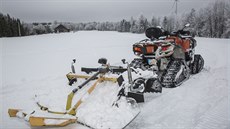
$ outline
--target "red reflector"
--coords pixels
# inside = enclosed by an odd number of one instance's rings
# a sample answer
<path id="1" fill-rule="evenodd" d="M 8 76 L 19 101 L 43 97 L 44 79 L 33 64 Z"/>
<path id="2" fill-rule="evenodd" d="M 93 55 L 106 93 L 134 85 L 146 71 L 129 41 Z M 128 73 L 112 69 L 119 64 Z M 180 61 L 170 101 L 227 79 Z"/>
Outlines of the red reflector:
<path id="1" fill-rule="evenodd" d="M 162 51 L 166 51 L 167 50 L 169 46 L 162 46 Z"/>
<path id="2" fill-rule="evenodd" d="M 135 47 L 134 50 L 138 52 L 141 52 L 141 48 Z"/>

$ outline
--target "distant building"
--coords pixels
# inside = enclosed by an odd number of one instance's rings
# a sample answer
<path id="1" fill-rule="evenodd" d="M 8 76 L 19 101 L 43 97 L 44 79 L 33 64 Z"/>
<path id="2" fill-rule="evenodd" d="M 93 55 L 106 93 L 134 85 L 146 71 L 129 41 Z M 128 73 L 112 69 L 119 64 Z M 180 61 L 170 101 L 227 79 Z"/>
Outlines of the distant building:
<path id="1" fill-rule="evenodd" d="M 54 29 L 55 33 L 67 32 L 71 31 L 69 29 L 64 26 L 64 25 L 61 24 L 59 25 Z"/>

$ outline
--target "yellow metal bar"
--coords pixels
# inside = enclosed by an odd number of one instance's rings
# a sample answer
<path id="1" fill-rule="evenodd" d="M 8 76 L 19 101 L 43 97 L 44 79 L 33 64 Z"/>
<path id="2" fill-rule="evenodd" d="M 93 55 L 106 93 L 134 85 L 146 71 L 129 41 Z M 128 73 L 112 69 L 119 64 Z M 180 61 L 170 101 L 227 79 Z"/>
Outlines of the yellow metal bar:
<path id="1" fill-rule="evenodd" d="M 98 82 L 99 83 L 102 79 L 103 78 L 99 78 L 92 86 L 92 87 L 89 88 L 87 92 L 90 94 L 95 88 Z"/>
<path id="2" fill-rule="evenodd" d="M 72 105 L 72 100 L 74 96 L 74 94 L 72 91 L 68 96 L 67 100 L 66 109 L 67 110 L 71 109 L 69 112 L 62 112 L 52 111 L 48 109 L 48 107 L 43 106 L 39 103 L 36 104 L 42 109 L 40 110 L 46 111 L 50 113 L 59 114 L 66 114 L 75 115 L 76 113 L 76 111 L 75 111 L 80 105 L 83 101 L 82 102 L 82 97 L 73 107 L 71 110 Z M 102 77 L 98 78 L 96 82 L 88 89 L 87 93 L 90 94 L 91 94 L 91 93 L 95 88 L 99 82 L 104 81 L 111 81 L 115 83 L 117 82 L 117 78 L 111 78 L 100 76 Z M 16 114 L 20 111 L 22 110 L 20 109 L 8 109 L 8 113 L 10 117 L 16 117 Z M 88 78 L 91 76 L 77 75 L 72 73 L 68 73 L 70 74 L 66 74 L 71 77 L 84 78 Z M 24 113 L 25 117 L 27 114 Z"/>
<path id="3" fill-rule="evenodd" d="M 68 113 L 68 114 L 72 115 L 76 115 L 76 110 L 80 105 L 83 101 L 82 99 L 86 94 L 90 94 L 95 88 L 95 87 L 98 85 L 96 84 L 102 80 L 102 78 L 101 78 L 97 79 L 97 81 L 88 89 L 87 93 L 84 94 L 82 98 L 78 101 Z"/>
<path id="4" fill-rule="evenodd" d="M 84 75 L 78 75 L 73 73 L 69 73 L 66 75 L 68 79 L 79 78 L 81 78 L 86 79 L 91 77 L 92 76 Z"/>
<path id="5" fill-rule="evenodd" d="M 19 109 L 8 109 L 8 113 L 10 117 L 16 117 L 16 114 L 21 110 Z"/>
<path id="6" fill-rule="evenodd" d="M 81 98 L 74 106 L 68 113 L 70 115 L 76 115 L 76 109 L 81 105 L 82 101 Z"/>
<path id="7" fill-rule="evenodd" d="M 29 120 L 30 125 L 33 126 L 45 126 L 46 125 L 44 121 L 45 119 L 42 117 L 30 117 Z"/>
<path id="8" fill-rule="evenodd" d="M 29 118 L 29 122 L 31 126 L 65 126 L 72 123 L 75 123 L 77 119 L 60 118 L 55 118 L 39 117 L 34 117 L 32 116 Z"/>
<path id="9" fill-rule="evenodd" d="M 118 82 L 117 81 L 117 78 L 113 78 L 103 77 L 103 81 L 110 81 L 114 83 Z"/>
<path id="10" fill-rule="evenodd" d="M 68 95 L 67 99 L 66 110 L 69 110 L 72 106 L 72 100 L 74 96 L 74 93 L 72 92 Z"/>
<path id="11" fill-rule="evenodd" d="M 81 78 L 86 79 L 91 77 L 92 76 L 84 75 L 78 75 L 73 73 L 69 73 L 66 75 L 68 79 L 79 78 Z M 104 81 L 111 81 L 115 83 L 117 82 L 117 78 L 116 78 L 102 77 Z"/>
<path id="12" fill-rule="evenodd" d="M 91 94 L 91 93 L 95 88 L 99 82 L 104 81 L 111 81 L 115 83 L 116 81 L 117 83 L 117 78 L 111 78 L 101 77 L 99 78 L 98 78 L 96 82 L 88 89 L 87 93 L 90 94 Z M 76 115 L 76 111 L 75 111 L 80 105 L 83 101 L 82 102 L 82 97 L 73 107 L 68 113 L 68 114 L 72 115 Z M 72 91 L 68 96 L 67 102 L 66 109 L 69 108 L 69 110 L 72 104 L 72 101 L 74 94 Z"/>
<path id="13" fill-rule="evenodd" d="M 65 126 L 72 123 L 76 122 L 77 119 L 60 118 L 56 118 L 40 117 L 30 116 L 29 121 L 30 125 L 33 126 Z M 66 108 L 70 112 L 58 112 L 49 110 L 47 107 L 40 105 L 42 104 L 37 103 L 37 105 L 42 109 L 40 110 L 46 111 L 50 113 L 59 114 L 63 114 L 76 115 L 76 111 L 78 107 L 82 104 L 84 96 L 72 107 L 72 100 L 74 96 L 74 94 L 72 91 L 68 96 Z M 115 83 L 117 82 L 117 78 L 109 78 L 101 76 L 97 80 L 87 91 L 84 95 L 91 94 L 96 87 L 98 83 L 102 82 L 103 81 L 111 81 Z M 16 117 L 17 113 L 22 110 L 20 109 L 8 109 L 8 113 L 10 117 Z M 75 76 L 73 77 L 82 78 L 86 78 L 86 79 L 90 77 L 90 76 L 73 75 Z M 23 115 L 26 116 L 27 114 L 23 112 Z M 72 75 L 69 76 L 72 77 Z"/>

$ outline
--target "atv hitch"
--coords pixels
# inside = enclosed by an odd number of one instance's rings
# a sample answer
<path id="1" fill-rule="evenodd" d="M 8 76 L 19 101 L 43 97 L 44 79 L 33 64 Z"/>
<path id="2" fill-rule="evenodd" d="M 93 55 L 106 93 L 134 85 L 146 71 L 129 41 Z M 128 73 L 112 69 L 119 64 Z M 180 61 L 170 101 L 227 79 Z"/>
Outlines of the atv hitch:
<path id="1" fill-rule="evenodd" d="M 120 60 L 124 63 L 122 64 L 127 64 L 128 79 L 129 84 L 130 86 L 129 85 L 129 90 L 127 94 L 127 97 L 130 97 L 136 100 L 137 104 L 138 103 L 144 102 L 144 97 L 143 93 L 133 92 L 132 90 L 134 86 L 134 83 L 132 79 L 132 72 L 131 74 L 132 70 L 130 63 L 129 63 L 124 59 Z"/>

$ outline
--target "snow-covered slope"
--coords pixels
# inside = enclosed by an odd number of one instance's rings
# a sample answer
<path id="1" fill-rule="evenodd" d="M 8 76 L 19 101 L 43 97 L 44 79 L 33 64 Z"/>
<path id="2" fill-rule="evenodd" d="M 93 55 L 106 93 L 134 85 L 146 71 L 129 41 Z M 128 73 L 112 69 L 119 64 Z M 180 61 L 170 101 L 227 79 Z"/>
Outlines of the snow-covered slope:
<path id="1" fill-rule="evenodd" d="M 79 72 L 81 66 L 90 67 L 98 66 L 97 61 L 99 57 L 106 57 L 111 64 L 119 64 L 121 59 L 125 59 L 130 60 L 135 57 L 132 51 L 132 44 L 146 37 L 142 34 L 136 34 L 112 32 L 84 31 L 73 33 L 52 34 L 14 38 L 1 38 L 0 43 L 2 55 L 1 60 L 2 69 L 1 71 L 3 84 L 1 84 L 0 99 L 1 104 L 0 111 L 0 129 L 10 129 L 12 128 L 25 129 L 30 127 L 27 123 L 19 119 L 9 118 L 7 112 L 8 108 L 16 108 L 31 109 L 36 107 L 34 100 L 34 95 L 46 91 L 52 93 L 61 89 L 72 90 L 67 85 L 67 80 L 65 76 L 70 70 L 70 63 L 73 58 L 77 58 L 77 71 Z M 145 94 L 146 103 L 140 105 L 141 109 L 141 114 L 126 128 L 143 128 L 147 129 L 158 128 L 195 128 L 199 129 L 208 128 L 230 128 L 229 109 L 229 75 L 227 71 L 229 71 L 230 43 L 230 39 L 218 39 L 196 38 L 198 43 L 195 53 L 199 53 L 204 57 L 205 63 L 204 70 L 200 73 L 193 76 L 179 87 L 171 89 L 164 88 L 162 94 Z M 66 129 L 71 128 L 83 129 L 84 127 L 78 124 L 73 124 L 62 128 Z"/>

